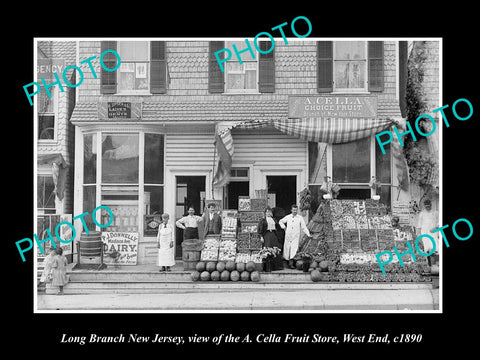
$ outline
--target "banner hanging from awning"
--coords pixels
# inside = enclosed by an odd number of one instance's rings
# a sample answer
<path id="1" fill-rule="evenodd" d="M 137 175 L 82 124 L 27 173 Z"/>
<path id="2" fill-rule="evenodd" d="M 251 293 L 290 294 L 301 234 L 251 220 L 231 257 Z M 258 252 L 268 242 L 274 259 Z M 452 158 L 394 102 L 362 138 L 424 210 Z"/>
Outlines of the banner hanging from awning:
<path id="1" fill-rule="evenodd" d="M 216 173 L 214 180 L 214 186 L 221 187 L 227 183 L 234 151 L 231 132 L 232 128 L 254 129 L 271 126 L 286 134 L 308 141 L 334 144 L 345 143 L 358 140 L 372 135 L 384 130 L 393 125 L 398 124 L 398 121 L 391 118 L 352 118 L 330 117 L 325 118 L 313 117 L 289 119 L 277 121 L 251 121 L 235 122 L 224 128 L 219 130 L 216 135 L 216 146 L 219 157 Z"/>
<path id="2" fill-rule="evenodd" d="M 37 156 L 37 165 L 43 165 L 47 164 L 52 166 L 52 173 L 54 185 L 54 192 L 58 200 L 62 201 L 64 196 L 68 166 L 61 153 L 54 153 L 52 154 L 42 154 Z"/>

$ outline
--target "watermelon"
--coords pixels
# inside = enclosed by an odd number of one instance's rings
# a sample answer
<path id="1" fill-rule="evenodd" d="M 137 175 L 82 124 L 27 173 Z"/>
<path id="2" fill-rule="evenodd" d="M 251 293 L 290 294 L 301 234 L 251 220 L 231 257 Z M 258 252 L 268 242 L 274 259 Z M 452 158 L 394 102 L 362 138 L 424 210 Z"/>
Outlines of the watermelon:
<path id="1" fill-rule="evenodd" d="M 247 262 L 245 267 L 246 271 L 251 272 L 255 271 L 255 269 L 256 267 L 254 262 L 252 261 L 248 261 L 250 262 Z"/>
<path id="2" fill-rule="evenodd" d="M 253 282 L 259 282 L 260 278 L 260 273 L 257 271 L 253 271 L 252 273 L 251 271 L 250 277 Z"/>
<path id="3" fill-rule="evenodd" d="M 329 262 L 325 260 L 324 260 L 319 263 L 319 267 L 320 271 L 327 271 L 328 269 Z"/>
<path id="4" fill-rule="evenodd" d="M 315 269 L 316 268 L 318 267 L 318 262 L 316 261 L 312 261 L 310 267 Z"/>
<path id="5" fill-rule="evenodd" d="M 235 270 L 236 267 L 235 262 L 230 260 L 231 261 L 227 261 L 225 265 L 226 270 L 231 271 Z"/>
<path id="6" fill-rule="evenodd" d="M 210 277 L 212 281 L 219 281 L 220 279 L 220 272 L 216 270 L 215 269 L 212 273 L 211 271 Z"/>
<path id="7" fill-rule="evenodd" d="M 196 271 L 200 272 L 200 273 L 204 271 L 205 271 L 206 267 L 206 263 L 204 262 L 198 262 L 196 265 Z"/>
<path id="8" fill-rule="evenodd" d="M 220 272 L 220 273 L 224 271 L 226 267 L 225 262 L 218 262 L 216 266 L 216 270 Z"/>
<path id="9" fill-rule="evenodd" d="M 245 271 L 245 267 L 246 267 L 245 263 L 241 262 L 240 262 L 236 264 L 236 270 L 240 273 L 244 271 Z"/>
<path id="10" fill-rule="evenodd" d="M 193 271 L 191 274 L 191 280 L 194 281 L 198 281 L 200 278 L 200 272 L 198 271 Z"/>
<path id="11" fill-rule="evenodd" d="M 225 270 L 221 272 L 220 276 L 220 280 L 223 281 L 228 281 L 230 278 L 230 272 L 227 270 Z"/>
<path id="12" fill-rule="evenodd" d="M 209 281 L 210 279 L 210 273 L 207 271 L 203 271 L 200 275 L 200 279 L 203 281 Z"/>
<path id="13" fill-rule="evenodd" d="M 310 274 L 312 281 L 317 282 L 321 280 L 321 275 L 320 271 L 316 269 L 317 270 L 313 270 Z"/>
<path id="14" fill-rule="evenodd" d="M 297 260 L 295 265 L 297 270 L 302 270 L 303 266 L 303 261 L 301 260 Z"/>
<path id="15" fill-rule="evenodd" d="M 216 263 L 214 262 L 207 262 L 206 267 L 206 271 L 210 272 L 210 273 L 216 270 Z"/>
<path id="16" fill-rule="evenodd" d="M 236 270 L 233 270 L 230 274 L 230 279 L 233 281 L 239 281 L 240 277 L 240 273 Z"/>
<path id="17" fill-rule="evenodd" d="M 243 271 L 240 275 L 241 282 L 242 281 L 249 281 L 250 279 L 250 272 L 246 271 Z"/>

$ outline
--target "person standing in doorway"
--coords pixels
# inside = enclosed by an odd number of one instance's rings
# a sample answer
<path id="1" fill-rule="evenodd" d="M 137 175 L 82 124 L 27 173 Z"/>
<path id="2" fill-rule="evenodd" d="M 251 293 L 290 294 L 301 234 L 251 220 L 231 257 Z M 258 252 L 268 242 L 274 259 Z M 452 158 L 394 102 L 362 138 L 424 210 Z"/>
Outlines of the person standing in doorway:
<path id="1" fill-rule="evenodd" d="M 181 219 L 177 220 L 175 224 L 179 228 L 183 229 L 183 236 L 184 240 L 193 239 L 199 239 L 198 222 L 202 221 L 202 217 L 195 215 L 195 211 L 193 207 L 188 207 L 188 215 L 181 218 Z"/>
<path id="2" fill-rule="evenodd" d="M 310 233 L 308 229 L 302 216 L 298 215 L 298 206 L 294 204 L 291 208 L 291 214 L 288 215 L 282 218 L 279 222 L 280 228 L 285 229 L 285 238 L 284 242 L 283 255 L 284 259 L 288 261 L 288 266 L 293 269 L 294 267 L 293 263 L 293 259 L 297 252 L 302 232 L 306 234 L 309 237 L 311 237 Z"/>
<path id="3" fill-rule="evenodd" d="M 169 224 L 169 215 L 165 213 L 162 216 L 162 223 L 160 224 L 157 236 L 158 248 L 158 266 L 161 267 L 159 271 L 170 271 L 171 266 L 175 265 L 174 247 L 173 234 L 173 228 L 171 224 Z"/>
<path id="4" fill-rule="evenodd" d="M 221 216 L 217 213 L 215 212 L 216 208 L 216 207 L 215 203 L 209 203 L 207 207 L 208 211 L 203 215 L 204 227 L 204 236 L 205 236 L 213 234 L 221 234 L 222 222 Z"/>

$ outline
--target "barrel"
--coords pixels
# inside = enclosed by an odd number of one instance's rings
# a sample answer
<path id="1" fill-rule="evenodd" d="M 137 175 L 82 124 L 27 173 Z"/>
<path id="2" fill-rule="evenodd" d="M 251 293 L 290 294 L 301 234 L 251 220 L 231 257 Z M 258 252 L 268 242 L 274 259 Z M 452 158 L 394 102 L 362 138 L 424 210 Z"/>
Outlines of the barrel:
<path id="1" fill-rule="evenodd" d="M 101 232 L 95 231 L 90 231 L 89 234 L 82 232 L 79 242 L 80 261 L 83 263 L 101 263 L 102 245 Z"/>
<path id="2" fill-rule="evenodd" d="M 200 261 L 200 257 L 201 251 L 203 247 L 203 241 L 198 239 L 187 239 L 182 242 L 182 257 L 184 270 L 195 270 L 196 264 Z"/>

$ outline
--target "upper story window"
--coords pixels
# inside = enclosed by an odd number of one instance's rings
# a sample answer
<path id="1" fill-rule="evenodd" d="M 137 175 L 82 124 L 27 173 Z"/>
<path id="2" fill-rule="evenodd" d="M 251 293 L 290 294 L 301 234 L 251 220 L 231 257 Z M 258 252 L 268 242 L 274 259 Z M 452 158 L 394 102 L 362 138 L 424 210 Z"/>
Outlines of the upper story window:
<path id="1" fill-rule="evenodd" d="M 116 50 L 120 56 L 121 62 L 120 67 L 115 71 L 107 71 L 101 68 L 101 94 L 129 94 L 136 95 L 159 94 L 165 94 L 167 90 L 167 85 L 169 81 L 167 66 L 166 41 L 101 41 L 101 52 L 108 50 Z M 115 55 L 109 52 L 104 57 L 104 63 L 108 69 L 113 69 L 117 64 L 117 60 Z"/>
<path id="2" fill-rule="evenodd" d="M 50 88 L 51 95 L 50 99 L 47 95 L 45 91 L 41 91 L 37 96 L 38 106 L 37 105 L 38 123 L 38 140 L 42 141 L 46 140 L 47 141 L 56 140 L 55 134 L 56 104 L 56 88 Z"/>
<path id="3" fill-rule="evenodd" d="M 366 91 L 367 89 L 366 75 L 367 69 L 367 42 L 363 41 L 339 41 L 334 43 L 334 60 L 333 64 L 334 68 L 334 91 L 351 92 Z"/>
<path id="4" fill-rule="evenodd" d="M 138 91 L 143 92 L 148 92 L 149 88 L 150 57 L 149 54 L 149 41 L 120 41 L 118 44 L 118 50 L 121 60 L 121 64 L 118 70 L 118 93 L 127 92 L 134 92 Z"/>
<path id="5" fill-rule="evenodd" d="M 254 58 L 249 50 L 240 54 L 242 62 L 241 64 L 236 55 L 232 55 L 231 59 L 227 61 L 225 65 L 226 81 L 226 92 L 241 93 L 246 93 L 257 92 L 258 90 L 257 83 L 258 85 L 258 53 L 253 46 L 252 49 L 255 56 Z M 245 41 L 226 41 L 225 46 L 229 49 L 233 49 L 234 44 L 239 51 L 245 50 L 247 46 Z"/>
<path id="6" fill-rule="evenodd" d="M 341 92 L 346 93 L 379 92 L 383 91 L 384 83 L 384 72 L 383 67 L 384 47 L 382 41 L 317 41 L 317 88 L 319 93 Z"/>

